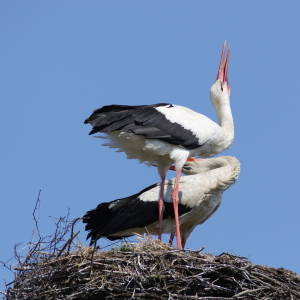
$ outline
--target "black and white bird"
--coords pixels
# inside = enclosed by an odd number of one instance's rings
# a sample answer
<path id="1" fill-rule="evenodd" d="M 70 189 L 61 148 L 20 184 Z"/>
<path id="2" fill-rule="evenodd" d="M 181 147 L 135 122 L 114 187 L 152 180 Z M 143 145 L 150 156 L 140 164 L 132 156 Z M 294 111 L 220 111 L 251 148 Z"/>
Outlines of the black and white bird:
<path id="1" fill-rule="evenodd" d="M 230 92 L 228 81 L 228 65 L 230 48 L 225 54 L 226 43 L 224 43 L 216 82 L 212 86 L 210 90 L 210 99 L 216 111 L 218 119 L 218 124 L 201 114 L 182 106 L 169 103 L 162 103 L 150 105 L 131 106 L 123 105 L 111 105 L 95 110 L 85 123 L 90 123 L 93 127 L 90 135 L 98 132 L 105 133 L 105 136 L 98 136 L 108 140 L 104 145 L 113 148 L 117 148 L 119 152 L 125 152 L 128 159 L 137 159 L 141 162 L 157 165 L 162 184 L 169 168 L 174 163 L 177 172 L 174 184 L 172 197 L 175 217 L 175 234 L 177 238 L 177 248 L 182 248 L 179 228 L 178 205 L 178 193 L 181 170 L 188 157 L 211 157 L 230 147 L 234 138 L 234 127 L 229 98 Z M 161 240 L 162 228 L 162 219 L 164 211 L 162 196 L 164 192 L 164 184 L 162 186 L 158 200 L 159 221 L 158 236 Z"/>
<path id="2" fill-rule="evenodd" d="M 217 210 L 221 203 L 223 192 L 231 186 L 238 178 L 240 171 L 240 163 L 236 158 L 228 156 L 206 159 L 190 159 L 183 165 L 182 172 L 188 176 L 180 177 L 179 202 L 179 216 L 182 247 L 184 247 L 187 239 L 196 226 L 203 223 Z M 105 237 L 110 240 L 115 240 L 134 235 L 136 233 L 141 234 L 148 233 L 156 235 L 158 231 L 158 216 L 157 212 L 158 206 L 157 197 L 159 196 L 161 183 L 157 183 L 146 188 L 137 194 L 110 202 L 101 203 L 94 209 L 87 212 L 83 218 L 83 222 L 86 223 L 85 230 L 89 231 L 87 238 L 91 238 L 91 246 L 98 238 Z M 164 193 L 163 198 L 165 209 L 163 213 L 162 233 L 171 233 L 170 243 L 173 243 L 174 231 L 174 211 L 172 205 L 172 190 L 175 178 L 163 182 L 164 188 Z"/>

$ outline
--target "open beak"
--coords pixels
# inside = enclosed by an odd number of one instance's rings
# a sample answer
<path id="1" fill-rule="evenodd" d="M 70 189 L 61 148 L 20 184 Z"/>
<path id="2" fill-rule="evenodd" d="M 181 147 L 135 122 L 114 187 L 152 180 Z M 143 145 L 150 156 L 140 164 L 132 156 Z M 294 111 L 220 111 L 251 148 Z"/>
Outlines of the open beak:
<path id="1" fill-rule="evenodd" d="M 228 85 L 228 66 L 230 50 L 230 46 L 228 46 L 227 54 L 226 51 L 226 41 L 225 41 L 223 46 L 222 51 L 220 63 L 218 72 L 217 76 L 217 80 L 221 80 L 222 82 L 226 82 Z"/>

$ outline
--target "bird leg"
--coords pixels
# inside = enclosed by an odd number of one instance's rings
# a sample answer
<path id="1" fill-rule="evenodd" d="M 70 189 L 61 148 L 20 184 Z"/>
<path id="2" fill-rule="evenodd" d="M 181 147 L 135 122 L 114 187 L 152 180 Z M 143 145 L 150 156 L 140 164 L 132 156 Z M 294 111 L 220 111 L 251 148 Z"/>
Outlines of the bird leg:
<path id="1" fill-rule="evenodd" d="M 174 237 L 175 235 L 175 233 L 171 233 L 169 241 L 169 243 L 172 247 Z M 186 243 L 186 239 L 183 238 L 181 239 L 182 247 L 184 249 Z"/>
<path id="2" fill-rule="evenodd" d="M 177 170 L 176 175 L 174 186 L 172 193 L 172 199 L 174 212 L 175 228 L 175 232 L 177 243 L 177 247 L 178 249 L 182 249 L 181 238 L 180 236 L 179 221 L 178 207 L 179 201 L 178 193 L 179 189 L 179 183 L 182 169 L 178 169 L 180 170 Z"/>
<path id="3" fill-rule="evenodd" d="M 175 233 L 171 233 L 169 241 L 169 243 L 172 247 L 174 237 L 175 235 Z"/>
<path id="4" fill-rule="evenodd" d="M 164 197 L 164 188 L 165 174 L 162 178 L 160 191 L 160 195 L 158 203 L 159 218 L 158 237 L 159 240 L 162 240 L 162 224 L 164 208 L 163 195 Z"/>

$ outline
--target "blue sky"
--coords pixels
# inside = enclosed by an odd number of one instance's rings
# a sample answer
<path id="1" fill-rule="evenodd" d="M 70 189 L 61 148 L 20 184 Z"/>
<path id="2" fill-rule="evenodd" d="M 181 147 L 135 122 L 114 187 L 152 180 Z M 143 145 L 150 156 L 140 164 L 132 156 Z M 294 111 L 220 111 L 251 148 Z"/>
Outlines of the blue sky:
<path id="1" fill-rule="evenodd" d="M 297 186 L 299 186 L 299 100 L 300 34 L 299 1 L 290 1 L 288 5 L 281 1 L 265 2 L 257 1 L 75 1 L 0 1 L 0 25 L 1 165 L 1 216 L 0 221 L 1 261 L 5 261 L 13 255 L 13 248 L 16 243 L 30 241 L 34 225 L 32 213 L 37 195 L 41 188 L 40 228 L 44 236 L 54 232 L 54 217 L 64 216 L 70 207 L 71 218 L 79 217 L 99 203 L 131 195 L 158 181 L 157 170 L 127 159 L 123 154 L 101 146 L 101 141 L 88 135 L 91 127 L 82 123 L 94 109 L 110 104 L 129 104 L 134 105 L 167 102 L 186 106 L 217 121 L 215 113 L 209 99 L 209 89 L 215 80 L 223 41 L 227 40 L 231 46 L 231 56 L 229 66 L 229 81 L 231 88 L 231 103 L 235 125 L 235 140 L 233 146 L 222 154 L 236 156 L 242 164 L 242 171 L 237 183 L 224 193 L 222 207 L 204 224 L 197 227 L 188 240 L 187 247 L 195 250 L 206 246 L 205 251 L 218 254 L 229 251 L 249 258 L 253 263 L 287 268 L 300 274 L 299 251 L 300 206 Z M 0 290 L 4 290 L 4 278 L 8 282 L 12 281 L 12 274 L 4 268 L 0 268 Z M 80 238 L 86 246 L 84 226 L 79 223 Z"/>

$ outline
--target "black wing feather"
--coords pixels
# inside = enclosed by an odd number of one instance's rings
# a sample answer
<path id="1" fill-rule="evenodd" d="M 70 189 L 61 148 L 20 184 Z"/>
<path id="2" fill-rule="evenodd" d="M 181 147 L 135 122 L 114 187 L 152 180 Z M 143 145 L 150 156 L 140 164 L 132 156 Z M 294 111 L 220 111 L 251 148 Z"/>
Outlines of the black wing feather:
<path id="1" fill-rule="evenodd" d="M 89 231 L 87 239 L 91 237 L 91 245 L 100 237 L 107 237 L 108 239 L 115 240 L 124 237 L 115 237 L 110 235 L 125 230 L 136 228 L 142 228 L 150 225 L 158 220 L 158 201 L 143 201 L 139 199 L 139 196 L 146 191 L 154 188 L 158 184 L 154 184 L 141 191 L 141 192 L 132 196 L 100 204 L 94 209 L 87 212 L 83 218 L 83 222 L 87 223 L 84 230 Z M 163 216 L 163 220 L 169 217 L 174 218 L 173 203 L 165 202 L 165 208 Z M 183 215 L 192 209 L 179 203 L 179 215 Z"/>
<path id="2" fill-rule="evenodd" d="M 93 134 L 99 132 L 107 133 L 117 131 L 131 132 L 138 135 L 141 135 L 148 139 L 158 139 L 174 145 L 179 145 L 188 149 L 194 149 L 200 147 L 199 140 L 191 131 L 184 128 L 179 124 L 170 122 L 162 113 L 155 109 L 155 107 L 164 106 L 168 106 L 168 108 L 172 109 L 172 104 L 164 103 L 157 103 L 159 104 L 134 106 L 116 105 L 105 106 L 99 109 L 95 110 L 89 118 L 85 120 L 85 123 L 90 123 L 93 127 L 92 131 L 88 134 Z"/>

